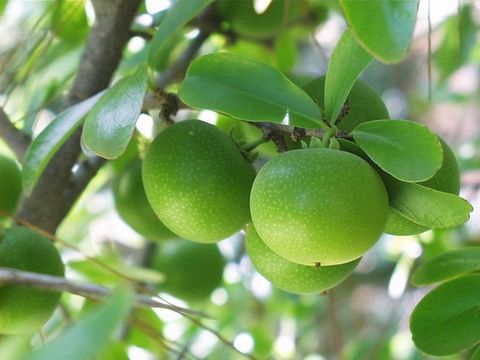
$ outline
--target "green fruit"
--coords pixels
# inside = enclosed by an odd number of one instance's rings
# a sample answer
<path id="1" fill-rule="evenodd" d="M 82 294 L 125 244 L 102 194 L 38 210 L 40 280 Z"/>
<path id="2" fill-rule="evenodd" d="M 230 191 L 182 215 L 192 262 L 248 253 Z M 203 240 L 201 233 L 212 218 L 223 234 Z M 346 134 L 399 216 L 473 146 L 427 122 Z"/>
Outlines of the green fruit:
<path id="1" fill-rule="evenodd" d="M 146 197 L 142 180 L 142 163 L 138 158 L 128 164 L 114 180 L 112 187 L 116 209 L 124 221 L 136 231 L 150 240 L 160 241 L 177 237 L 165 227 L 155 214 Z"/>
<path id="2" fill-rule="evenodd" d="M 159 290 L 167 292 L 174 296 L 187 301 L 196 301 L 204 299 L 210 295 L 212 291 L 221 284 L 225 262 L 223 257 L 215 244 L 200 244 L 182 240 L 174 240 L 163 243 L 158 248 L 154 255 L 152 263 L 152 267 L 156 270 L 162 273 L 165 277 L 165 282 L 159 286 Z"/>
<path id="3" fill-rule="evenodd" d="M 0 216 L 5 216 L 14 212 L 21 194 L 22 188 L 21 172 L 16 162 L 9 158 L 0 155 Z"/>
<path id="4" fill-rule="evenodd" d="M 460 177 L 458 164 L 455 155 L 449 146 L 441 139 L 440 140 L 443 151 L 444 159 L 441 167 L 435 175 L 426 181 L 419 183 L 421 185 L 440 191 L 458 195 L 460 188 Z M 412 235 L 421 233 L 428 230 L 430 228 L 415 223 L 394 210 L 390 210 L 384 232 L 393 235 Z"/>
<path id="5" fill-rule="evenodd" d="M 143 180 L 147 197 L 159 219 L 172 231 L 180 237 L 197 242 L 212 243 L 230 236 L 241 229 L 249 220 L 249 197 L 251 186 L 255 177 L 255 169 L 242 155 L 235 143 L 229 137 L 214 126 L 198 120 L 188 120 L 174 125 L 160 133 L 150 146 L 145 157 L 143 167 Z"/>
<path id="6" fill-rule="evenodd" d="M 48 320 L 59 303 L 60 293 L 12 284 L 0 285 L 0 334 L 34 333 Z M 27 228 L 21 227 L 14 227 L 5 231 L 0 241 L 0 267 L 7 267 L 32 272 L 57 276 L 64 276 L 64 266 L 57 250 L 50 240 Z"/>
<path id="7" fill-rule="evenodd" d="M 360 257 L 373 246 L 383 231 L 388 211 L 388 199 L 384 185 L 380 177 L 370 165 L 357 156 L 343 151 L 320 148 L 289 151 L 270 160 L 259 172 L 252 187 L 251 198 L 251 211 L 253 223 L 263 241 L 275 252 L 286 259 L 299 264 L 328 266 L 350 262 Z"/>
<path id="8" fill-rule="evenodd" d="M 289 261 L 278 255 L 265 245 L 252 225 L 249 224 L 246 235 L 246 250 L 256 270 L 271 282 L 275 286 L 286 291 L 299 294 L 319 293 L 327 290 L 339 284 L 354 271 L 360 260 L 360 258 L 351 262 L 339 265 L 317 267 L 298 264 Z"/>
<path id="9" fill-rule="evenodd" d="M 337 123 L 337 127 L 341 130 L 350 132 L 359 124 L 366 121 L 372 120 L 389 119 L 389 114 L 387 108 L 382 100 L 372 87 L 362 80 L 358 79 L 353 86 L 347 98 L 349 109 L 348 114 Z M 302 87 L 316 102 L 321 109 L 324 109 L 324 98 L 325 76 L 322 76 L 313 80 Z"/>

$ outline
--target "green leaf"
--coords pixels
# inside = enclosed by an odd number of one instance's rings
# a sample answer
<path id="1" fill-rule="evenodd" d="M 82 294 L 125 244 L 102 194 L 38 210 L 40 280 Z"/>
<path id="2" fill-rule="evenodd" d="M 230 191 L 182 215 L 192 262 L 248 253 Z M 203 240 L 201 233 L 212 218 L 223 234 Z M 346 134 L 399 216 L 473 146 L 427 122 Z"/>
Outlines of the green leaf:
<path id="1" fill-rule="evenodd" d="M 457 249 L 443 253 L 430 259 L 418 267 L 413 274 L 412 279 L 412 283 L 417 286 L 429 285 L 437 282 L 441 282 L 453 279 L 462 275 L 480 270 L 480 247 L 467 247 L 465 248 Z"/>
<path id="2" fill-rule="evenodd" d="M 0 16 L 2 16 L 8 4 L 8 0 L 1 0 L 0 3 Z"/>
<path id="3" fill-rule="evenodd" d="M 445 79 L 468 60 L 470 54 L 476 43 L 476 39 L 477 27 L 472 17 L 472 10 L 470 5 L 464 5 L 459 13 L 453 16 L 448 19 L 444 26 L 445 30 L 445 34 L 442 42 L 438 49 L 433 55 L 433 59 L 438 67 L 441 79 Z"/>
<path id="4" fill-rule="evenodd" d="M 108 344 L 113 334 L 130 310 L 131 298 L 128 292 L 124 291 L 116 291 L 110 299 L 78 320 L 75 324 L 58 337 L 29 356 L 27 360 L 46 360 L 57 359 L 60 354 L 68 354 L 68 360 L 90 360 L 100 353 Z"/>
<path id="5" fill-rule="evenodd" d="M 373 57 L 364 50 L 357 42 L 348 28 L 343 34 L 336 46 L 329 61 L 325 83 L 325 108 L 326 116 L 330 123 L 334 123 L 344 104 L 350 91 L 356 80 L 364 69 L 372 62 Z"/>
<path id="6" fill-rule="evenodd" d="M 469 219 L 469 215 L 473 208 L 466 200 L 458 196 L 448 193 L 438 191 L 415 183 L 401 182 L 389 176 L 382 176 L 389 196 L 389 205 L 406 218 L 418 224 L 433 228 L 448 228 L 461 225 Z"/>
<path id="7" fill-rule="evenodd" d="M 362 46 L 380 60 L 386 63 L 396 63 L 401 61 L 406 54 L 411 44 L 416 18 L 418 8 L 419 0 L 397 1 L 399 0 L 340 0 L 341 5 L 346 19 L 355 36 Z"/>
<path id="8" fill-rule="evenodd" d="M 193 107 L 212 110 L 229 115 L 236 118 L 249 121 L 265 121 L 281 123 L 288 113 L 289 124 L 301 127 L 316 128 L 324 125 L 321 120 L 321 112 L 312 99 L 303 91 L 277 70 L 267 65 L 227 53 L 214 53 L 197 58 L 190 66 L 179 90 L 179 96 L 185 103 Z"/>
<path id="9" fill-rule="evenodd" d="M 480 346 L 477 346 L 477 348 L 475 350 L 470 356 L 469 360 L 480 360 Z"/>
<path id="10" fill-rule="evenodd" d="M 295 42 L 292 36 L 287 32 L 283 32 L 275 38 L 274 49 L 276 61 L 278 68 L 283 72 L 287 72 L 291 70 L 297 60 L 297 50 Z"/>
<path id="11" fill-rule="evenodd" d="M 423 125 L 412 121 L 400 120 L 376 120 L 359 124 L 353 131 L 352 134 L 355 140 L 374 162 L 383 170 L 398 179 L 410 182 L 418 182 L 426 180 L 430 178 L 440 169 L 443 159 L 443 151 L 439 140 L 436 135 Z"/>
<path id="12" fill-rule="evenodd" d="M 410 327 L 415 345 L 423 352 L 437 356 L 443 356 L 455 354 L 472 346 L 480 341 L 480 275 L 476 274 L 458 278 L 442 284 L 424 297 L 415 308 L 410 319 Z"/>
<path id="13" fill-rule="evenodd" d="M 24 190 L 28 195 L 35 185 L 46 166 L 54 155 L 70 136 L 80 125 L 85 115 L 88 113 L 103 94 L 102 92 L 83 101 L 67 109 L 55 117 L 51 122 L 32 142 L 27 150 L 23 164 L 23 186 Z"/>
<path id="14" fill-rule="evenodd" d="M 147 74 L 145 66 L 141 66 L 134 74 L 118 81 L 114 86 L 107 90 L 105 94 L 89 113 L 85 121 L 82 136 L 83 143 L 88 148 L 100 156 L 107 159 L 114 159 L 121 155 L 126 148 L 132 136 L 135 127 L 136 121 L 141 111 L 144 96 L 147 84 Z"/>
<path id="15" fill-rule="evenodd" d="M 214 0 L 177 0 L 168 11 L 165 17 L 161 22 L 157 32 L 153 38 L 150 45 L 150 51 L 148 57 L 150 66 L 155 67 L 156 62 L 163 55 L 163 46 L 165 45 L 169 38 L 173 36 L 192 19 L 211 3 Z"/>
<path id="16" fill-rule="evenodd" d="M 54 4 L 51 19 L 51 29 L 54 34 L 70 42 L 74 42 L 81 41 L 88 33 L 88 25 L 87 18 L 84 7 L 85 7 L 85 0 L 57 0 Z"/>

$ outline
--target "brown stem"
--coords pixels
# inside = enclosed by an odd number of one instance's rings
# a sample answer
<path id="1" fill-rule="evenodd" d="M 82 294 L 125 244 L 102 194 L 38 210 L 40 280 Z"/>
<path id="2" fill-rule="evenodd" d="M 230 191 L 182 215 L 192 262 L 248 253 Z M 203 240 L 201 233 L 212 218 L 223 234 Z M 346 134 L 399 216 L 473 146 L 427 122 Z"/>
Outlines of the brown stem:
<path id="1" fill-rule="evenodd" d="M 19 161 L 21 162 L 23 159 L 30 142 L 30 137 L 23 133 L 12 124 L 9 119 L 6 113 L 0 107 L 0 136 L 14 153 Z"/>
<path id="2" fill-rule="evenodd" d="M 108 87 L 112 77 L 121 59 L 123 49 L 130 37 L 129 25 L 132 21 L 141 0 L 94 0 L 93 4 L 96 17 L 96 21 L 91 31 L 76 78 L 67 98 L 65 109 L 95 94 Z M 18 213 L 19 217 L 49 232 L 54 233 L 56 229 L 70 209 L 80 192 L 76 190 L 68 191 L 72 186 L 72 169 L 76 162 L 81 151 L 80 144 L 81 129 L 78 129 L 56 154 L 50 162 L 30 196 L 22 200 Z"/>

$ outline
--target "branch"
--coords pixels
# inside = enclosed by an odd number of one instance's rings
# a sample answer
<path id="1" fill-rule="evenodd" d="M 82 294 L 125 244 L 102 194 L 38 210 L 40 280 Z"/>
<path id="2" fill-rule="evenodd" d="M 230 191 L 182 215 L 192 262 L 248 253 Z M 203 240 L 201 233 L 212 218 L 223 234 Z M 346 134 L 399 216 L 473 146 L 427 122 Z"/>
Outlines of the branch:
<path id="1" fill-rule="evenodd" d="M 92 29 L 73 85 L 67 97 L 65 109 L 91 96 L 108 87 L 112 77 L 121 59 L 123 49 L 131 35 L 129 26 L 141 1 L 137 0 L 94 0 L 93 4 L 96 17 L 96 21 Z M 23 199 L 18 212 L 18 217 L 40 227 L 48 232 L 53 233 L 66 215 L 80 192 L 76 190 L 69 190 L 72 185 L 72 169 L 76 162 L 81 151 L 80 144 L 81 130 L 79 128 L 55 155 L 43 173 L 37 185 L 28 198 Z M 84 181 L 85 186 L 89 181 Z"/>
<path id="2" fill-rule="evenodd" d="M 163 90 L 165 87 L 178 78 L 184 76 L 186 70 L 193 59 L 204 42 L 210 35 L 210 31 L 202 30 L 200 32 L 176 61 L 174 64 L 173 64 L 157 79 L 156 84 L 157 88 Z"/>
<path id="3" fill-rule="evenodd" d="M 19 285 L 23 285 L 39 289 L 43 289 L 56 292 L 66 292 L 90 299 L 94 300 L 98 300 L 111 295 L 112 290 L 105 287 L 93 284 L 74 282 L 63 277 L 60 277 L 23 271 L 15 269 L 0 267 L 0 284 L 5 283 L 11 283 Z M 160 308 L 169 310 L 183 314 L 188 314 L 196 316 L 205 316 L 193 310 L 169 304 L 162 303 L 154 298 L 139 294 L 134 294 L 134 301 L 137 306 L 147 306 L 153 308 Z"/>
<path id="4" fill-rule="evenodd" d="M 7 115 L 0 106 L 0 136 L 14 153 L 19 161 L 23 159 L 30 142 L 30 138 L 25 134 L 15 127 L 10 121 Z"/>

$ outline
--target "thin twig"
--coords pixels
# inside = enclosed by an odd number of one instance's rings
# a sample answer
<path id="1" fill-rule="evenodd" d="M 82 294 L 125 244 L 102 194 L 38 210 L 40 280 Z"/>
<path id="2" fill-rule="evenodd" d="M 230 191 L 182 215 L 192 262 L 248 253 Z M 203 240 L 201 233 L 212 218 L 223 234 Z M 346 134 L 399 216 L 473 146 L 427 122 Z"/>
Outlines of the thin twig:
<path id="1" fill-rule="evenodd" d="M 29 136 L 25 134 L 15 127 L 10 121 L 7 115 L 0 106 L 0 136 L 14 153 L 19 161 L 23 159 L 30 142 Z"/>
<path id="2" fill-rule="evenodd" d="M 90 299 L 94 300 L 98 300 L 111 295 L 112 289 L 98 285 L 86 283 L 75 282 L 62 277 L 23 271 L 10 268 L 0 267 L 0 284 L 5 283 L 13 283 L 19 285 L 23 285 L 56 292 L 66 292 Z M 200 315 L 196 311 L 181 307 L 169 304 L 165 304 L 154 298 L 140 294 L 134 294 L 134 301 L 137 306 L 147 306 L 153 308 L 161 308 L 184 314 L 191 314 L 196 316 Z"/>
<path id="3" fill-rule="evenodd" d="M 156 81 L 156 85 L 158 89 L 163 89 L 178 78 L 183 76 L 186 70 L 193 59 L 194 58 L 204 42 L 209 36 L 210 32 L 205 30 L 201 30 L 197 36 L 192 41 L 187 48 L 173 64 L 166 69 L 160 77 Z"/>

